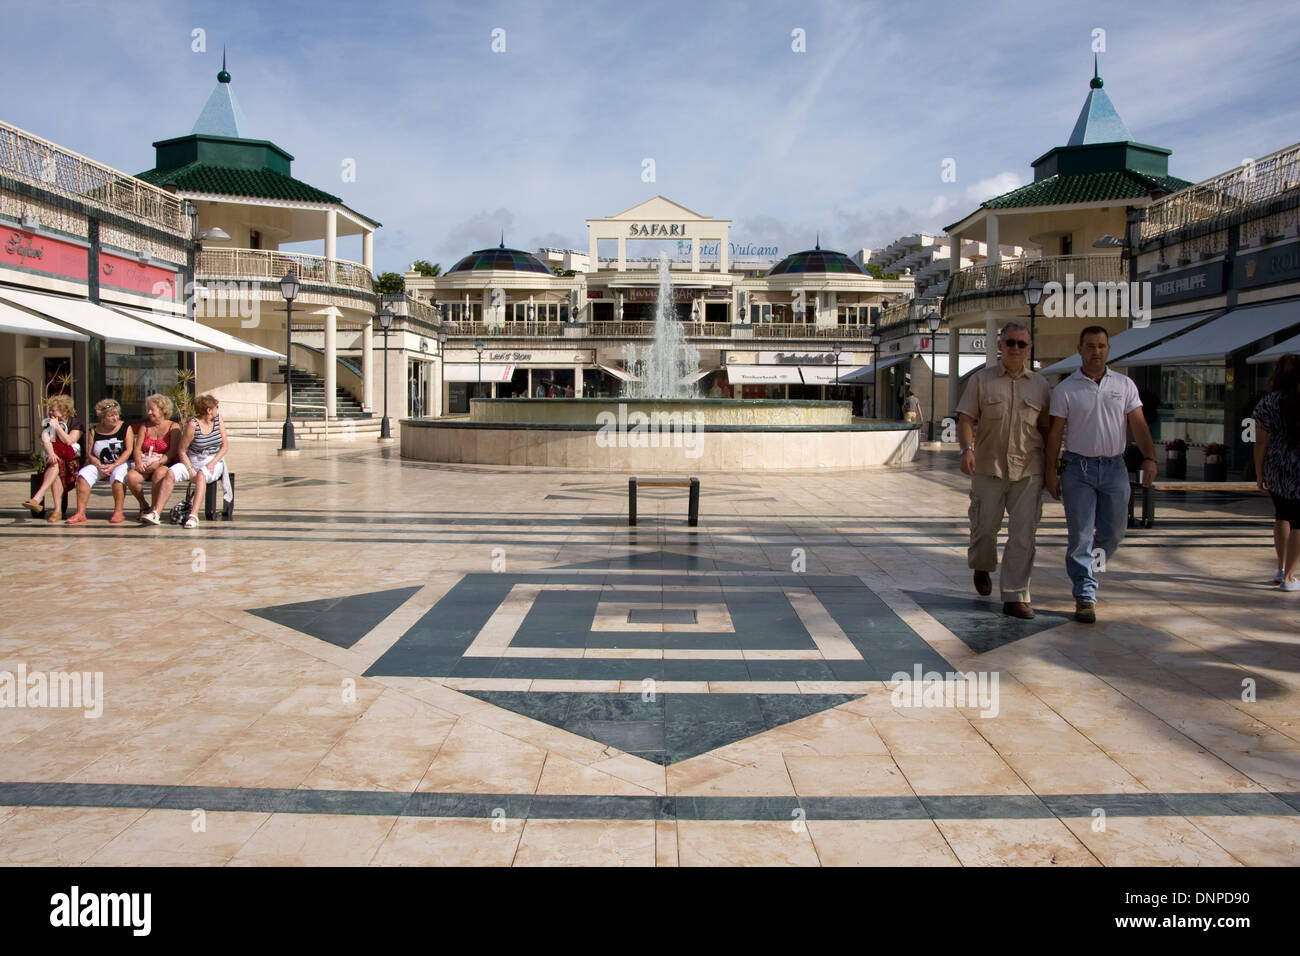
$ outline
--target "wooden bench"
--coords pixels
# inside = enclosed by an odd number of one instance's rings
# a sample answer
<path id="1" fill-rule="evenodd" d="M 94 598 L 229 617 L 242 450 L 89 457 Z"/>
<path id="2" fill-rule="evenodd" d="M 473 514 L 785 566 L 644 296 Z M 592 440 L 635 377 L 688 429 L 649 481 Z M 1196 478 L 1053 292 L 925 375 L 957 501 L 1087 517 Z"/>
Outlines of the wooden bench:
<path id="1" fill-rule="evenodd" d="M 1243 493 L 1258 493 L 1257 483 L 1225 481 L 1217 482 L 1175 480 L 1157 480 L 1149 487 L 1142 486 L 1139 480 L 1135 481 L 1130 478 L 1132 492 L 1130 496 L 1128 511 L 1128 528 L 1140 527 L 1149 528 L 1154 527 L 1154 492 L 1189 491 L 1213 491 Z M 1140 492 L 1142 499 L 1142 508 L 1140 521 L 1134 517 L 1134 503 Z"/>
<path id="2" fill-rule="evenodd" d="M 644 487 L 689 487 L 688 526 L 698 526 L 700 483 L 698 477 L 680 478 L 642 478 L 630 477 L 628 489 L 629 499 L 629 526 L 635 526 L 637 522 L 637 495 L 638 483 Z"/>

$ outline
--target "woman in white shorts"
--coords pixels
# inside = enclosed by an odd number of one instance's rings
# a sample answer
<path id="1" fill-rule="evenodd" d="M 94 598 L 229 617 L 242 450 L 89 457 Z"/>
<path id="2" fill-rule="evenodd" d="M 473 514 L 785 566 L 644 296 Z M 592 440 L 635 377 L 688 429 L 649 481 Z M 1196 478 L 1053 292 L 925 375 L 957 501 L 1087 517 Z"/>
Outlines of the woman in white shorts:
<path id="1" fill-rule="evenodd" d="M 227 468 L 224 459 L 228 450 L 227 436 L 218 412 L 218 401 L 211 395 L 202 395 L 195 399 L 196 417 L 189 421 L 180 442 L 180 460 L 169 469 L 169 474 L 164 477 L 160 498 L 164 503 L 176 481 L 194 480 L 194 492 L 184 527 L 190 529 L 198 526 L 197 512 L 202 505 L 207 484 L 221 480 Z M 158 522 L 156 514 L 152 512 L 144 518 L 154 517 L 152 523 Z"/>
<path id="2" fill-rule="evenodd" d="M 109 480 L 114 504 L 114 509 L 109 521 L 113 523 L 123 523 L 124 481 L 131 463 L 133 450 L 133 432 L 121 419 L 120 403 L 112 399 L 103 399 L 94 406 L 98 422 L 91 431 L 87 445 L 87 464 L 79 470 L 75 484 L 76 496 L 76 512 L 64 522 L 69 525 L 84 524 L 87 519 L 85 514 L 92 488 L 101 480 Z"/>

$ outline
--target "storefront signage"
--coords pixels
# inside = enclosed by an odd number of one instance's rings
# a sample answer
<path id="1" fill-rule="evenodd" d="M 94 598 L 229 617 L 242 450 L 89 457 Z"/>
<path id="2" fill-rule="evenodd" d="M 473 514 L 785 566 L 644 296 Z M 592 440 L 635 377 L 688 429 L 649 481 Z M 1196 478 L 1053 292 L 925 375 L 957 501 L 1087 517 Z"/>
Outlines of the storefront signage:
<path id="1" fill-rule="evenodd" d="M 674 238 L 686 235 L 686 224 L 652 223 L 630 223 L 629 228 L 629 236 L 645 238 Z"/>
<path id="2" fill-rule="evenodd" d="M 100 257 L 100 282 L 101 286 L 161 299 L 175 300 L 177 274 L 174 269 L 146 264 L 128 258 L 101 252 Z"/>
<path id="3" fill-rule="evenodd" d="M 622 292 L 624 301 L 637 303 L 657 301 L 659 293 L 657 288 L 635 287 L 618 290 Z M 695 289 L 674 287 L 673 292 L 673 298 L 675 302 L 692 302 L 703 290 Z"/>
<path id="4" fill-rule="evenodd" d="M 0 248 L 0 265 L 59 277 L 84 281 L 88 278 L 87 251 L 85 247 L 19 230 L 10 229 L 0 233 L 5 238 Z"/>
<path id="5" fill-rule="evenodd" d="M 759 364 L 792 365 L 805 365 L 809 366 L 824 365 L 833 366 L 837 364 L 835 352 L 782 352 L 760 351 L 759 356 Z M 843 352 L 838 356 L 838 364 L 842 366 L 853 364 L 855 359 L 852 352 Z"/>
<path id="6" fill-rule="evenodd" d="M 1191 268 L 1150 276 L 1152 305 L 1157 306 L 1220 294 L 1224 291 L 1225 261 L 1220 260 Z"/>
<path id="7" fill-rule="evenodd" d="M 578 351 L 550 350 L 535 350 L 531 351 L 487 348 L 482 354 L 483 363 L 538 364 L 555 364 L 559 365 L 590 364 L 594 363 L 594 352 L 590 350 Z M 480 360 L 477 350 L 453 350 L 447 352 L 446 361 L 450 363 L 476 363 Z"/>
<path id="8" fill-rule="evenodd" d="M 1294 242 L 1261 250 L 1253 250 L 1238 254 L 1234 270 L 1234 283 L 1237 288 L 1248 288 L 1267 285 L 1290 280 L 1300 279 L 1300 243 Z"/>

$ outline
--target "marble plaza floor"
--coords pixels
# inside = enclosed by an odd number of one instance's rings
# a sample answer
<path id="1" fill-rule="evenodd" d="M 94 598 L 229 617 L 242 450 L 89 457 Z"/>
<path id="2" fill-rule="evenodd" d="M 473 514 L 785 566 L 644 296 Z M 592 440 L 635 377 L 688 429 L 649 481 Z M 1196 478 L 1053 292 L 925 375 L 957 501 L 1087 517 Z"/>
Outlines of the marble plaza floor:
<path id="1" fill-rule="evenodd" d="M 369 443 L 306 446 L 300 459 L 278 459 L 269 440 L 235 444 L 235 518 L 193 530 L 110 525 L 101 492 L 84 527 L 52 527 L 20 510 L 27 476 L 0 478 L 0 672 L 26 676 L 27 704 L 49 674 L 102 674 L 102 695 L 77 707 L 0 707 L 0 863 L 89 865 L 496 864 L 1294 865 L 1300 862 L 1300 595 L 1272 588 L 1271 511 L 1262 496 L 1205 494 L 1161 501 L 1155 529 L 1133 531 L 1103 572 L 1097 625 L 1072 622 L 1060 504 L 1048 500 L 1039 537 L 1032 623 L 1001 617 L 998 596 L 977 598 L 965 563 L 967 487 L 951 452 L 927 452 L 903 470 L 703 475 L 700 527 L 687 528 L 685 490 L 641 489 L 638 527 L 626 527 L 626 475 L 407 463 Z M 924 674 L 970 673 L 972 683 L 937 685 Z M 887 683 L 900 670 L 922 680 Z"/>

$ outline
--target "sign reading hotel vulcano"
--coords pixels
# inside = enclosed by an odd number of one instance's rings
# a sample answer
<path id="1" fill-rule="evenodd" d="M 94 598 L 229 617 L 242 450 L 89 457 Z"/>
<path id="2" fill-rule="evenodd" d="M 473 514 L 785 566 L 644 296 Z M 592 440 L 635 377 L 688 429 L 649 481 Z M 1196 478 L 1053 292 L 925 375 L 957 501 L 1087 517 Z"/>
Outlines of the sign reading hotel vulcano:
<path id="1" fill-rule="evenodd" d="M 1221 260 L 1196 267 L 1164 274 L 1156 274 L 1151 277 L 1152 304 L 1156 306 L 1220 294 L 1224 291 L 1225 262 Z"/>
<path id="2" fill-rule="evenodd" d="M 1239 288 L 1262 286 L 1300 278 L 1300 243 L 1293 243 L 1262 250 L 1245 252 L 1238 255 L 1234 267 L 1234 285 Z"/>
<path id="3" fill-rule="evenodd" d="M 88 276 L 87 251 L 85 247 L 13 229 L 1 247 L 0 265 L 32 272 L 85 281 Z"/>
<path id="4" fill-rule="evenodd" d="M 629 236 L 648 238 L 671 238 L 685 236 L 687 227 L 685 223 L 678 224 L 668 223 L 629 223 Z"/>

